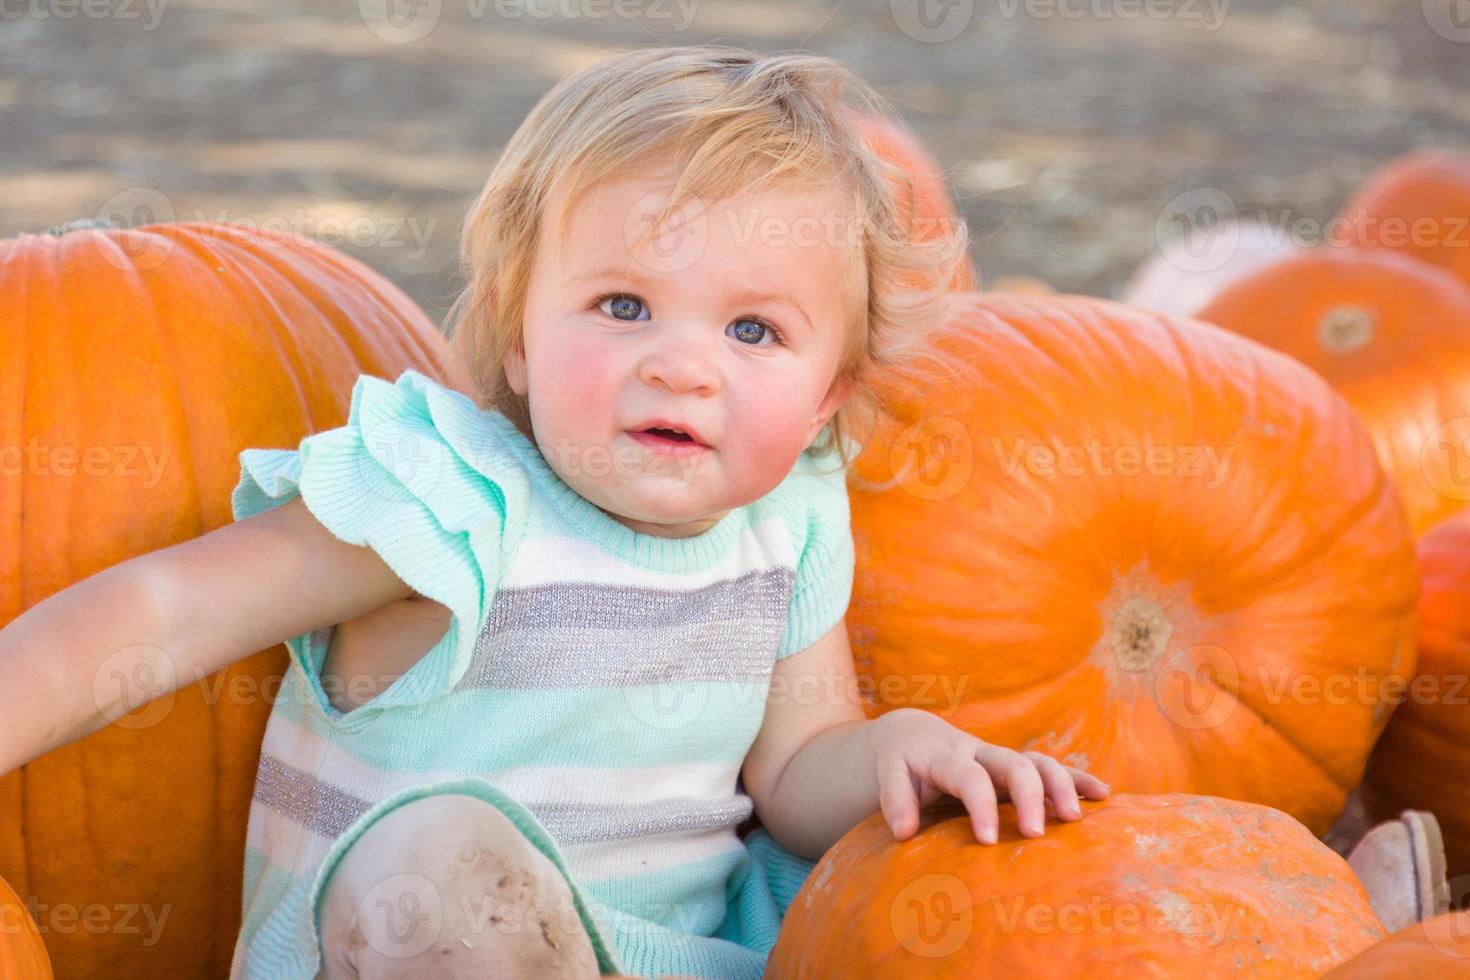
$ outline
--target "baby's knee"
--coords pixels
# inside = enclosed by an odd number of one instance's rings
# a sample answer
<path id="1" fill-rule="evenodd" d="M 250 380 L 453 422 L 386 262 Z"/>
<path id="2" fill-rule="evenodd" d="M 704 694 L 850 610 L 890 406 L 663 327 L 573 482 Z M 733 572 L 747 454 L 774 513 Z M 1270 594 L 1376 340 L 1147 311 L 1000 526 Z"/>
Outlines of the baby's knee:
<path id="1" fill-rule="evenodd" d="M 440 794 L 413 801 L 381 817 L 343 855 L 322 893 L 321 918 L 325 977 L 463 976 L 598 977 L 596 958 L 562 873 L 498 809 L 476 798 L 458 794 Z"/>

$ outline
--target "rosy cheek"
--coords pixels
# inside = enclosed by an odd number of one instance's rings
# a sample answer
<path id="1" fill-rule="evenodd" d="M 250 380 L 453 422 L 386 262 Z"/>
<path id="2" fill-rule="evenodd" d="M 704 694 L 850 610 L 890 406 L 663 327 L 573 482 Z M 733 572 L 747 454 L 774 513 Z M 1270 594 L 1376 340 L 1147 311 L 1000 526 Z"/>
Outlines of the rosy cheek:
<path id="1" fill-rule="evenodd" d="M 620 368 L 613 351 L 605 350 L 583 334 L 576 337 L 552 337 L 541 352 L 543 360 L 538 366 L 542 390 L 551 392 L 562 413 L 576 419 L 592 419 L 608 412 L 616 385 L 616 373 Z"/>
<path id="2" fill-rule="evenodd" d="M 804 430 L 802 422 L 792 404 L 793 379 L 778 377 L 773 373 L 769 376 L 759 374 L 746 379 L 739 394 L 732 392 L 727 415 L 744 440 L 763 457 L 778 455 L 792 443 L 799 440 Z"/>

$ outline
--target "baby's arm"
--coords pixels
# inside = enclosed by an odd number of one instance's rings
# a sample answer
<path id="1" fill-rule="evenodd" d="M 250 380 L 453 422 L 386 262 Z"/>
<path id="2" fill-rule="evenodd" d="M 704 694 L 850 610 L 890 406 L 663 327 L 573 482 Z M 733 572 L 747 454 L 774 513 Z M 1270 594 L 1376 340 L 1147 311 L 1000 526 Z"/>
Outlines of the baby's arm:
<path id="1" fill-rule="evenodd" d="M 144 703 L 195 682 L 252 653 L 323 626 L 338 624 L 413 593 L 372 548 L 344 543 L 320 524 L 298 496 L 282 505 L 184 542 L 119 563 L 44 599 L 0 630 L 0 775 L 91 732 Z"/>
<path id="2" fill-rule="evenodd" d="M 743 764 L 742 782 L 765 829 L 789 852 L 815 860 L 858 822 L 881 808 L 897 839 L 905 839 L 917 830 L 920 809 L 947 794 L 964 800 L 978 840 L 993 843 L 997 838 L 997 796 L 1012 798 L 1023 835 L 1036 836 L 1044 832 L 1044 804 L 1049 800 L 1059 820 L 1079 817 L 1078 793 L 1100 800 L 1109 790 L 1100 780 L 1039 753 L 1020 752 L 983 742 L 924 709 L 898 708 L 867 722 L 858 698 L 845 620 L 840 620 L 832 630 L 805 649 L 777 662 L 761 730 Z"/>
<path id="3" fill-rule="evenodd" d="M 330 704 L 344 713 L 359 707 L 378 695 L 432 649 L 449 628 L 452 614 L 448 607 L 415 593 L 337 625 L 321 670 L 321 684 Z"/>

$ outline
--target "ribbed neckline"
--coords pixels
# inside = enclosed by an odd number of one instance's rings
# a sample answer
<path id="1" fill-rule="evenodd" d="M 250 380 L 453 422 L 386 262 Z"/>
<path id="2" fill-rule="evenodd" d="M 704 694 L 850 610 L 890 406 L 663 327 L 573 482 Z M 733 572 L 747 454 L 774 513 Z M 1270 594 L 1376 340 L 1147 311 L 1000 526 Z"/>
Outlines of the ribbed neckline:
<path id="1" fill-rule="evenodd" d="M 709 567 L 729 554 L 740 534 L 749 524 L 750 504 L 732 509 L 714 525 L 697 535 L 679 538 L 670 538 L 636 531 L 612 518 L 565 483 L 534 444 L 501 412 L 491 409 L 481 411 L 486 419 L 502 436 L 504 442 L 532 475 L 537 485 L 562 515 L 591 539 L 619 557 L 642 566 L 661 570 L 684 571 Z"/>

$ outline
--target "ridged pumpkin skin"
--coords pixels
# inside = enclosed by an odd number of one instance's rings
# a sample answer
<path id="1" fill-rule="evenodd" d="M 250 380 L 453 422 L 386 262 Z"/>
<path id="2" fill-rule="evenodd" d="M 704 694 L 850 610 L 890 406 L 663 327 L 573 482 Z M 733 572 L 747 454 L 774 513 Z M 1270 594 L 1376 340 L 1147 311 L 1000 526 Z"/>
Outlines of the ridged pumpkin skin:
<path id="1" fill-rule="evenodd" d="M 1375 821 L 1395 818 L 1403 809 L 1427 809 L 1436 815 L 1443 833 L 1450 876 L 1470 875 L 1470 785 L 1465 782 L 1470 769 L 1470 629 L 1470 512 L 1463 512 L 1427 531 L 1418 544 L 1422 585 L 1418 614 L 1418 675 L 1402 694 L 1402 701 L 1370 757 L 1363 789 L 1365 806 Z"/>
<path id="2" fill-rule="evenodd" d="M 1338 215 L 1343 228 L 1342 242 L 1363 247 L 1390 249 L 1440 267 L 1470 286 L 1470 155 L 1424 149 L 1395 158 L 1369 177 L 1350 197 Z"/>
<path id="3" fill-rule="evenodd" d="M 1327 973 L 1322 980 L 1470 980 L 1470 910 L 1441 915 L 1400 930 Z"/>
<path id="4" fill-rule="evenodd" d="M 973 294 L 936 344 L 957 367 L 927 393 L 894 393 L 896 424 L 877 433 L 854 465 L 850 483 L 857 568 L 847 622 L 870 716 L 905 705 L 926 708 L 988 742 L 1048 753 L 1097 774 L 1121 791 L 1203 793 L 1272 805 L 1325 833 L 1360 779 L 1365 758 L 1388 713 L 1375 697 L 1378 676 L 1412 670 L 1417 570 L 1402 507 L 1349 406 L 1319 378 L 1291 359 L 1217 328 L 1088 298 Z M 1355 679 L 1361 667 L 1366 691 L 1346 704 L 1329 703 L 1328 678 Z"/>
<path id="5" fill-rule="evenodd" d="M 1012 806 L 1002 806 L 998 844 L 979 844 L 963 807 L 952 799 L 922 811 L 919 833 L 896 843 L 879 813 L 865 819 L 826 852 L 789 908 L 765 975 L 776 980 L 922 977 L 928 980 L 1003 977 L 1314 977 L 1383 937 L 1364 890 L 1344 860 L 1289 816 L 1268 807 L 1184 794 L 1123 795 L 1102 804 L 1085 803 L 1080 821 L 1048 825 L 1045 837 L 1020 838 Z"/>
<path id="6" fill-rule="evenodd" d="M 1470 488 L 1463 471 L 1470 456 L 1470 287 L 1443 271 L 1394 252 L 1349 248 L 1318 248 L 1269 267 L 1228 287 L 1200 312 L 1198 317 L 1284 351 L 1311 367 L 1341 391 L 1366 424 L 1384 466 L 1402 493 L 1415 534 L 1465 506 Z"/>
<path id="7" fill-rule="evenodd" d="M 51 980 L 53 973 L 43 940 L 25 904 L 4 879 L 0 876 L 0 978 L 7 980 Z"/>
<path id="8" fill-rule="evenodd" d="M 928 240 L 960 223 L 944 173 L 932 156 L 906 128 L 865 111 L 850 109 L 860 132 L 870 149 L 883 160 L 900 168 L 907 177 L 907 181 L 893 183 L 901 216 L 908 220 L 907 228 L 920 241 Z M 967 258 L 951 282 L 951 288 L 957 291 L 973 291 L 978 280 L 972 264 Z"/>
<path id="9" fill-rule="evenodd" d="M 127 559 L 231 523 L 230 493 L 239 477 L 237 454 L 246 447 L 294 448 L 305 434 L 343 424 L 355 378 L 364 373 L 392 379 L 409 366 L 446 381 L 440 333 L 398 288 L 347 256 L 294 236 L 269 236 L 222 224 L 179 223 L 0 240 L 0 446 L 77 447 L 73 463 L 35 453 L 0 474 L 0 626 L 64 587 Z M 52 752 L 0 780 L 0 875 L 45 906 L 105 907 L 109 929 L 49 929 L 45 935 L 59 976 L 129 978 L 225 976 L 240 925 L 245 828 L 263 730 L 287 657 L 278 645 L 139 709 L 91 736 Z M 155 937 L 141 910 L 146 905 L 163 925 Z M 103 450 L 82 468 L 85 447 Z M 137 913 L 125 925 L 121 905 Z"/>

